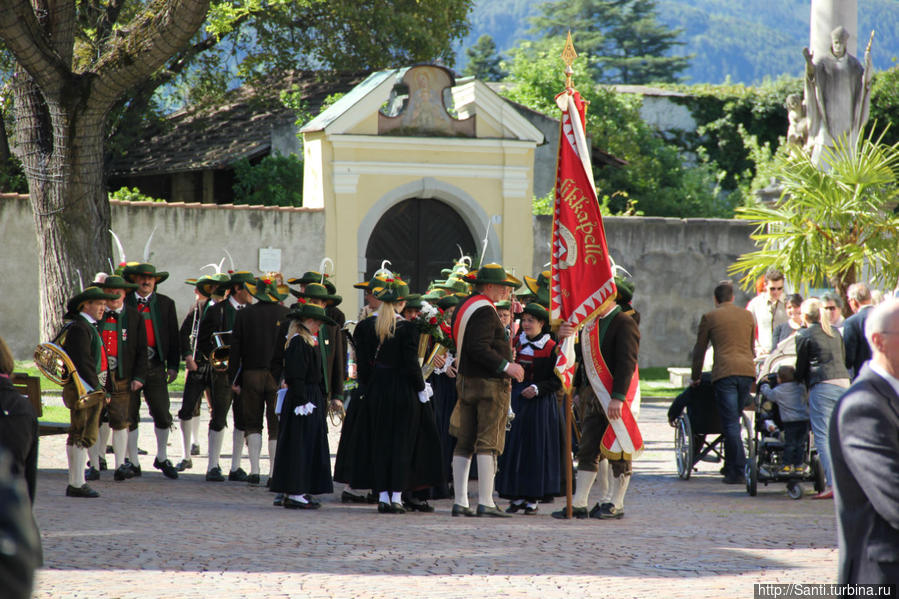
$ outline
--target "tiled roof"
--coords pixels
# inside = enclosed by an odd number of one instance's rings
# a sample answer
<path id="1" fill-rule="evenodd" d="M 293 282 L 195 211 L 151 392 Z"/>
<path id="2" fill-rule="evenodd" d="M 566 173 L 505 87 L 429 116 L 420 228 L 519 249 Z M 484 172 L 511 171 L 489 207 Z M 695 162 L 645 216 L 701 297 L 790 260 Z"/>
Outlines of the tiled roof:
<path id="1" fill-rule="evenodd" d="M 366 73 L 348 73 L 332 75 L 306 71 L 298 71 L 274 81 L 271 85 L 245 86 L 228 93 L 223 103 L 215 106 L 189 107 L 170 115 L 161 126 L 149 128 L 127 152 L 113 161 L 109 169 L 115 176 L 146 175 L 225 168 L 242 159 L 262 156 L 270 151 L 272 129 L 292 125 L 296 119 L 295 112 L 281 104 L 279 97 L 281 91 L 289 89 L 295 84 L 301 89 L 307 109 L 313 114 L 318 114 L 323 102 L 329 95 L 348 91 L 365 78 Z"/>

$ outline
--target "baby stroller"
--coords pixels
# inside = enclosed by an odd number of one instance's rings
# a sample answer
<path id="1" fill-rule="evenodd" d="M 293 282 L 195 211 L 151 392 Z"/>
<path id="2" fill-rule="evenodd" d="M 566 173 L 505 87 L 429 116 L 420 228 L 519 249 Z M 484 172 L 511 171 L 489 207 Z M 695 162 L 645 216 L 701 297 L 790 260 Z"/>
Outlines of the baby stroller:
<path id="1" fill-rule="evenodd" d="M 810 433 L 805 440 L 803 469 L 798 473 L 782 474 L 780 471 L 783 464 L 784 444 L 781 431 L 783 426 L 777 405 L 764 399 L 759 392 L 755 399 L 754 433 L 749 442 L 746 467 L 746 489 L 749 496 L 756 496 L 759 481 L 767 486 L 769 482 L 785 482 L 789 497 L 795 500 L 801 498 L 802 494 L 801 482 L 813 482 L 815 491 L 822 492 L 825 486 L 824 472 L 810 438 Z M 759 370 L 758 384 L 766 382 L 773 386 L 776 384 L 776 370 L 783 365 L 796 365 L 795 341 L 792 337 L 785 340 L 766 357 Z M 768 429 L 773 424 L 773 430 Z"/>
<path id="2" fill-rule="evenodd" d="M 710 373 L 702 373 L 700 384 L 696 387 L 688 387 L 673 401 L 668 411 L 668 422 L 675 430 L 675 455 L 678 475 L 683 481 L 689 479 L 699 461 L 723 462 L 723 431 L 714 398 L 713 388 Z M 741 416 L 743 433 L 746 439 L 751 439 L 751 431 L 749 419 L 744 412 Z M 709 435 L 715 435 L 709 440 Z"/>

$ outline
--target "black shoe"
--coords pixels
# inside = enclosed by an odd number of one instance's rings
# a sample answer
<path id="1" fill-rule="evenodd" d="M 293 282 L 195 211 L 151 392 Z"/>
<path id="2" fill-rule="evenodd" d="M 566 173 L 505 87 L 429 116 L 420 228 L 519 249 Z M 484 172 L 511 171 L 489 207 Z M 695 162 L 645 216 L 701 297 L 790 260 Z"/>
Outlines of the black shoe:
<path id="1" fill-rule="evenodd" d="M 106 460 L 105 457 L 101 456 L 98 461 L 99 461 L 99 469 L 100 471 L 104 471 L 108 470 L 108 465 Z"/>
<path id="2" fill-rule="evenodd" d="M 260 479 L 260 474 L 251 474 L 247 476 L 246 481 L 250 486 L 258 486 L 261 484 Z"/>
<path id="3" fill-rule="evenodd" d="M 572 506 L 572 518 L 577 519 L 585 519 L 589 517 L 588 511 L 586 507 L 576 507 Z M 557 511 L 551 513 L 551 516 L 556 519 L 568 519 L 566 507 L 561 510 Z"/>
<path id="4" fill-rule="evenodd" d="M 123 464 L 114 470 L 114 481 L 123 481 L 134 477 L 134 474 L 129 464 Z"/>
<path id="5" fill-rule="evenodd" d="M 148 455 L 148 452 L 145 450 L 138 448 L 138 455 Z"/>
<path id="6" fill-rule="evenodd" d="M 283 507 L 285 498 L 285 495 L 282 493 L 277 493 L 273 501 L 273 506 L 278 507 Z"/>
<path id="7" fill-rule="evenodd" d="M 486 506 L 482 504 L 479 504 L 476 512 L 478 517 L 488 516 L 486 517 L 508 518 L 512 516 L 506 513 L 495 506 Z"/>
<path id="8" fill-rule="evenodd" d="M 469 507 L 458 504 L 454 504 L 452 508 L 452 516 L 455 517 L 460 516 L 473 517 L 477 515 L 476 512 Z"/>
<path id="9" fill-rule="evenodd" d="M 192 468 L 192 460 L 188 459 L 182 459 L 176 467 L 177 471 L 180 472 Z"/>
<path id="10" fill-rule="evenodd" d="M 297 501 L 285 496 L 283 500 L 283 507 L 287 509 L 294 509 L 311 510 L 320 508 L 322 504 L 315 502 L 303 502 Z"/>
<path id="11" fill-rule="evenodd" d="M 341 495 L 341 503 L 368 503 L 368 499 L 366 495 L 357 495 L 344 490 Z"/>
<path id="12" fill-rule="evenodd" d="M 247 473 L 241 468 L 237 468 L 239 469 L 230 471 L 228 477 L 228 481 L 237 482 L 246 482 L 248 477 Z"/>
<path id="13" fill-rule="evenodd" d="M 391 502 L 391 505 L 392 513 L 398 514 L 402 514 L 406 513 L 406 509 L 403 507 L 402 503 L 396 502 Z"/>
<path id="14" fill-rule="evenodd" d="M 80 487 L 75 487 L 69 484 L 66 489 L 66 496 L 71 497 L 92 498 L 99 497 L 99 493 L 94 490 L 86 484 L 85 484 Z"/>
<path id="15" fill-rule="evenodd" d="M 85 481 L 95 481 L 100 479 L 100 474 L 98 470 L 93 467 L 88 467 L 85 472 Z"/>
<path id="16" fill-rule="evenodd" d="M 142 471 L 140 466 L 133 463 L 126 459 L 126 460 L 124 465 L 128 467 L 131 471 L 133 477 L 142 477 Z"/>
<path id="17" fill-rule="evenodd" d="M 192 456 L 196 456 L 200 455 L 200 446 L 195 443 L 191 445 L 190 451 L 190 455 Z"/>
<path id="18" fill-rule="evenodd" d="M 221 482 L 225 481 L 225 477 L 222 474 L 220 467 L 215 467 L 206 472 L 205 480 L 211 482 Z"/>
<path id="19" fill-rule="evenodd" d="M 416 511 L 426 513 L 434 512 L 434 507 L 427 503 L 428 502 L 412 497 L 414 498 L 408 498 L 403 501 L 403 506 L 406 511 Z"/>
<path id="20" fill-rule="evenodd" d="M 378 513 L 393 513 L 393 504 L 385 502 L 379 501 L 378 504 Z"/>
<path id="21" fill-rule="evenodd" d="M 106 448 L 105 453 L 108 454 L 112 454 L 114 453 L 114 449 L 112 445 L 107 445 Z"/>
<path id="22" fill-rule="evenodd" d="M 167 459 L 162 462 L 160 462 L 157 457 L 154 461 L 153 466 L 157 469 L 161 470 L 164 475 L 168 478 L 173 479 L 178 479 L 178 472 L 176 468 L 172 465 L 171 461 Z"/>
<path id="23" fill-rule="evenodd" d="M 621 519 L 624 515 L 623 509 L 616 508 L 613 503 L 609 502 L 601 504 L 597 503 L 589 512 L 589 517 L 596 519 Z"/>
<path id="24" fill-rule="evenodd" d="M 725 476 L 723 480 L 723 484 L 737 485 L 741 485 L 746 484 L 745 476 L 741 475 L 737 476 Z"/>
<path id="25" fill-rule="evenodd" d="M 510 503 L 510 505 L 506 508 L 505 513 L 512 514 L 516 513 L 520 510 L 525 510 L 525 504 L 520 504 Z"/>
<path id="26" fill-rule="evenodd" d="M 538 506 L 532 507 L 530 507 L 526 505 L 524 507 L 523 514 L 526 515 L 532 515 L 536 514 L 538 510 Z"/>

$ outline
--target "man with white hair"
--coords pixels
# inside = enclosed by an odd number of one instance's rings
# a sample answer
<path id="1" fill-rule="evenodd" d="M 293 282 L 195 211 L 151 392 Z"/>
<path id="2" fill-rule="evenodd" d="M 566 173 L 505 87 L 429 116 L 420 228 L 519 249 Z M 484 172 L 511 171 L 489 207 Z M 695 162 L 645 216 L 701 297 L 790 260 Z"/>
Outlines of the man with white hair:
<path id="1" fill-rule="evenodd" d="M 865 335 L 873 351 L 872 358 L 863 368 L 854 383 L 838 402 L 831 419 L 829 439 L 832 462 L 840 555 L 838 583 L 895 583 L 899 578 L 899 488 L 895 483 L 899 478 L 899 300 L 889 300 L 871 310 L 866 322 Z"/>
<path id="2" fill-rule="evenodd" d="M 852 379 L 858 376 L 863 364 L 871 358 L 871 348 L 865 337 L 865 322 L 869 312 L 873 306 L 870 288 L 863 282 L 851 284 L 847 291 L 848 302 L 854 314 L 844 322 L 843 331 L 843 336 L 845 351 L 845 364 Z"/>

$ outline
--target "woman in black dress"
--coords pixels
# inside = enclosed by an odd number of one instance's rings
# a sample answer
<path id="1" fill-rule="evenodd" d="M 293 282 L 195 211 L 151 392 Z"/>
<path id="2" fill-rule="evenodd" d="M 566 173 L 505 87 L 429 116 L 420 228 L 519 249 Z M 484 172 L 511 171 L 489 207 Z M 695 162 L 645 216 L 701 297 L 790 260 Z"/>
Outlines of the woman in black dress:
<path id="1" fill-rule="evenodd" d="M 512 384 L 511 406 L 515 416 L 508 433 L 504 453 L 499 457 L 496 488 L 501 497 L 511 500 L 507 513 L 523 512 L 526 516 L 537 513 L 537 500 L 559 495 L 561 487 L 560 419 L 556 395 L 561 386 L 560 380 L 553 372 L 556 357 L 555 342 L 549 334 L 547 310 L 537 303 L 530 303 L 524 308 L 521 320 L 521 333 L 514 339 L 515 359 L 525 370 L 523 382 Z"/>
<path id="2" fill-rule="evenodd" d="M 281 409 L 278 440 L 270 491 L 284 494 L 283 507 L 290 509 L 318 509 L 321 504 L 310 496 L 333 492 L 326 420 L 327 407 L 323 391 L 324 386 L 321 353 L 316 336 L 322 323 L 334 324 L 322 307 L 309 304 L 300 304 L 286 314 L 290 322 L 284 358 L 284 378 L 288 388 Z"/>
<path id="3" fill-rule="evenodd" d="M 376 318 L 363 321 L 355 332 L 360 384 L 366 389 L 365 402 L 369 408 L 371 449 L 370 455 L 371 489 L 379 494 L 378 512 L 383 513 L 405 513 L 401 492 L 439 485 L 441 481 L 440 446 L 435 435 L 422 428 L 422 407 L 428 400 L 417 355 L 418 332 L 414 324 L 400 317 L 409 290 L 405 283 L 394 277 L 370 289 L 376 298 L 382 302 Z"/>

